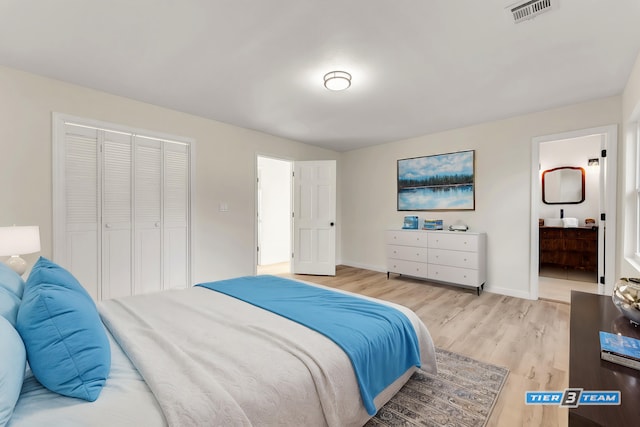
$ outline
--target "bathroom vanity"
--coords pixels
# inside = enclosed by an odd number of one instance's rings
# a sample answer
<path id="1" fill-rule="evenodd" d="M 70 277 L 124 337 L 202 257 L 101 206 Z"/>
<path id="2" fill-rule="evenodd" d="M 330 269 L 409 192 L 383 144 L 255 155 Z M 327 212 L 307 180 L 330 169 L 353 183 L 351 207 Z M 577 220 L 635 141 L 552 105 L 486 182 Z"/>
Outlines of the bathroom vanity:
<path id="1" fill-rule="evenodd" d="M 539 229 L 539 258 L 540 266 L 552 266 L 587 271 L 597 273 L 598 263 L 598 231 L 597 227 L 580 227 L 572 228 L 541 226 Z"/>

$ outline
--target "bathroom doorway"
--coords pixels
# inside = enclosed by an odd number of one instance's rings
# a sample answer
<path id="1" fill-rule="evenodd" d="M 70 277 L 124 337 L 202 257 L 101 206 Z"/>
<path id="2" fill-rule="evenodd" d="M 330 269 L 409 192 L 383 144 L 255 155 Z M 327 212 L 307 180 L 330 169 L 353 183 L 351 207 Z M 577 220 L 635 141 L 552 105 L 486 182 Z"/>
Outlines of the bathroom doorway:
<path id="1" fill-rule="evenodd" d="M 256 274 L 287 274 L 291 271 L 290 263 L 292 250 L 291 245 L 291 223 L 292 199 L 291 195 L 292 181 L 292 162 L 286 160 L 257 155 L 257 241 Z"/>
<path id="2" fill-rule="evenodd" d="M 615 241 L 615 155 L 617 142 L 616 127 L 612 126 L 534 138 L 532 149 L 533 158 L 532 171 L 531 293 L 533 297 L 570 303 L 571 290 L 604 294 L 613 284 Z M 582 197 L 568 200 L 555 200 L 549 197 L 550 181 L 546 181 L 547 197 L 542 187 L 544 174 L 548 177 L 557 171 L 583 174 Z"/>

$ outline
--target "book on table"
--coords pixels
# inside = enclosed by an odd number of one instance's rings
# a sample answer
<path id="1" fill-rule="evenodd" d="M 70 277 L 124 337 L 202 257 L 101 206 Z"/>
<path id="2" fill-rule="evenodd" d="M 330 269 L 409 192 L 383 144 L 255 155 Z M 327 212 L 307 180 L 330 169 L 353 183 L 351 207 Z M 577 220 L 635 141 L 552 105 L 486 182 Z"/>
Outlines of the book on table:
<path id="1" fill-rule="evenodd" d="M 615 363 L 635 369 L 640 370 L 640 340 L 626 336 L 600 331 L 601 359 Z"/>

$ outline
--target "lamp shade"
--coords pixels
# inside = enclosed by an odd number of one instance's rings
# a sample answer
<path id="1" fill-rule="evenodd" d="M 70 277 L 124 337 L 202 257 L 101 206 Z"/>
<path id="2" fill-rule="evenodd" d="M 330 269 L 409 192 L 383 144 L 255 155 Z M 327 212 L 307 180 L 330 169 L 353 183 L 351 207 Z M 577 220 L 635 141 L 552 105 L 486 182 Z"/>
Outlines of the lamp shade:
<path id="1" fill-rule="evenodd" d="M 39 226 L 11 226 L 9 227 L 0 227 L 0 256 L 9 256 L 27 254 L 38 252 L 41 250 L 40 241 Z"/>

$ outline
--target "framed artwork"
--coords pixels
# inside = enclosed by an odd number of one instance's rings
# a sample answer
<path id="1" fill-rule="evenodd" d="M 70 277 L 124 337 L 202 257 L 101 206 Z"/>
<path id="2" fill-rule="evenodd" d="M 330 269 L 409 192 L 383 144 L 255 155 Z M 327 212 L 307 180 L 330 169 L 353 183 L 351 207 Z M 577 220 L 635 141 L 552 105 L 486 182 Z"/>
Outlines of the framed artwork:
<path id="1" fill-rule="evenodd" d="M 397 211 L 431 211 L 454 210 L 475 210 L 475 186 L 474 182 L 475 170 L 475 150 L 465 151 L 397 160 Z"/>

